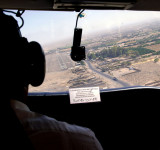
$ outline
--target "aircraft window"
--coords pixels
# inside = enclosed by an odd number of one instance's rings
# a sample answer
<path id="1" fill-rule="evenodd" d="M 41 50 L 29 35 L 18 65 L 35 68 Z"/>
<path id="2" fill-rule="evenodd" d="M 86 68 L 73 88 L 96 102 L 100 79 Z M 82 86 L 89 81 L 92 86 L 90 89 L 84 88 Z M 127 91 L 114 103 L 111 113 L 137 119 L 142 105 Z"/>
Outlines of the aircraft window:
<path id="1" fill-rule="evenodd" d="M 76 62 L 72 61 L 70 57 L 71 48 L 73 41 L 73 36 L 76 19 L 78 12 L 64 12 L 30 11 L 26 11 L 23 15 L 24 21 L 24 25 L 21 30 L 23 36 L 27 37 L 30 42 L 32 40 L 40 42 L 45 52 L 47 69 L 46 70 L 46 77 L 44 83 L 39 87 L 30 87 L 30 92 L 65 92 L 71 87 L 83 87 L 98 86 L 102 89 L 119 88 L 133 86 L 160 86 L 160 12 L 134 11 L 119 11 L 113 10 L 104 11 L 96 10 L 98 11 L 85 10 L 82 18 L 79 18 L 78 27 L 83 28 L 81 45 L 86 46 L 86 55 L 87 59 L 86 61 Z"/>

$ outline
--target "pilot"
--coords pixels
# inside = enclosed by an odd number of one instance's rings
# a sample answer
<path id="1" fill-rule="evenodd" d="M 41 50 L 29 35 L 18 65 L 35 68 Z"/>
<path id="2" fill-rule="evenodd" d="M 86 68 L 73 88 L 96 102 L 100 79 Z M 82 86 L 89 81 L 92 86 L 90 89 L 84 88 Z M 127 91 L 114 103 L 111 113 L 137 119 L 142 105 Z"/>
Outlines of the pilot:
<path id="1" fill-rule="evenodd" d="M 95 135 L 90 129 L 76 125 L 72 125 L 65 122 L 62 122 L 39 113 L 32 112 L 26 104 L 28 93 L 28 88 L 30 83 L 33 86 L 38 86 L 42 84 L 45 76 L 45 56 L 41 47 L 39 43 L 35 42 L 28 42 L 26 38 L 22 37 L 16 20 L 11 16 L 5 15 L 1 9 L 0 14 L 0 21 L 1 19 L 0 30 L 1 40 L 1 70 L 3 70 L 2 75 L 5 84 L 3 88 L 4 95 L 6 95 L 8 99 L 9 103 L 8 103 L 13 111 L 17 119 L 22 126 L 26 134 L 34 149 L 39 150 L 102 150 L 102 147 Z M 4 58 L 6 59 L 2 59 L 2 55 Z"/>

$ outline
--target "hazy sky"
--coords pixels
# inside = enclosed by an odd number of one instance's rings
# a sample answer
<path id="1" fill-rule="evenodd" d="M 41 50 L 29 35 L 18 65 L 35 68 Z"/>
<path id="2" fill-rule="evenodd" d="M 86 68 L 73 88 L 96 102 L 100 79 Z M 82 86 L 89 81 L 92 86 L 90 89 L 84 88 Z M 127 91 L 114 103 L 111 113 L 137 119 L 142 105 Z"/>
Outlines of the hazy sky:
<path id="1" fill-rule="evenodd" d="M 40 42 L 44 48 L 49 48 L 51 47 L 47 47 L 47 45 L 59 43 L 60 40 L 62 44 L 68 37 L 73 37 L 73 33 L 76 21 L 76 18 L 78 13 L 76 12 L 60 12 L 42 11 L 25 11 L 25 12 L 22 16 L 24 19 L 24 25 L 21 30 L 23 36 L 27 37 L 29 41 L 35 40 L 36 41 Z M 91 33 L 101 30 L 106 30 L 106 32 L 110 29 L 114 27 L 118 27 L 119 28 L 126 25 L 132 24 L 136 22 L 148 21 L 154 19 L 159 19 L 160 21 L 160 12 L 155 12 L 149 11 L 151 12 L 137 11 L 113 11 L 115 10 L 109 11 L 99 11 L 88 10 L 84 11 L 85 15 L 85 18 L 79 18 L 78 27 L 82 27 L 83 29 L 83 35 Z M 18 19 L 20 26 L 21 22 L 21 21 Z"/>

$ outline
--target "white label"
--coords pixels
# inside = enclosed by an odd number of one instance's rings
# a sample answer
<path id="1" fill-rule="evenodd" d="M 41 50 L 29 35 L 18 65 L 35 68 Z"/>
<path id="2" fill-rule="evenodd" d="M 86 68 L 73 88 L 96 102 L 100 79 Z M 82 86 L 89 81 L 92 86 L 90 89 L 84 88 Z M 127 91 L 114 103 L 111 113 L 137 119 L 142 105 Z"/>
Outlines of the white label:
<path id="1" fill-rule="evenodd" d="M 71 104 L 84 103 L 95 102 L 99 102 L 101 101 L 100 96 L 100 92 L 99 87 L 87 87 L 83 88 L 73 88 L 69 89 L 70 101 Z"/>

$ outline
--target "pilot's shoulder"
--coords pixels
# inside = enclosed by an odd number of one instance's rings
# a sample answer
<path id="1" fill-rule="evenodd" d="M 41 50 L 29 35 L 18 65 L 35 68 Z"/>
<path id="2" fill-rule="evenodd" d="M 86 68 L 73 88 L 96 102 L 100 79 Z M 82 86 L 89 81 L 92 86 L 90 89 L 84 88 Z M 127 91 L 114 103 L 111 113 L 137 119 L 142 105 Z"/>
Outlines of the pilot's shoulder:
<path id="1" fill-rule="evenodd" d="M 63 132 L 76 134 L 80 134 L 88 136 L 94 136 L 94 133 L 88 128 L 72 124 L 66 123 L 68 122 L 60 121 L 59 121 L 53 118 L 43 115 L 41 117 L 40 115 L 37 119 L 36 117 L 37 122 L 41 122 L 41 125 L 44 126 L 44 131 L 45 129 L 54 131 L 59 132 Z"/>
<path id="2" fill-rule="evenodd" d="M 39 115 L 35 118 L 27 121 L 27 130 L 30 137 L 34 144 L 35 142 L 36 146 L 37 141 L 40 145 L 53 145 L 50 147 L 57 147 L 62 150 L 64 149 L 66 150 L 67 148 L 71 150 L 70 146 L 77 150 L 79 149 L 96 150 L 102 150 L 102 148 L 99 142 L 95 136 L 94 132 L 88 128 L 70 124 L 66 122 L 59 121 L 53 118 L 43 115 Z"/>

